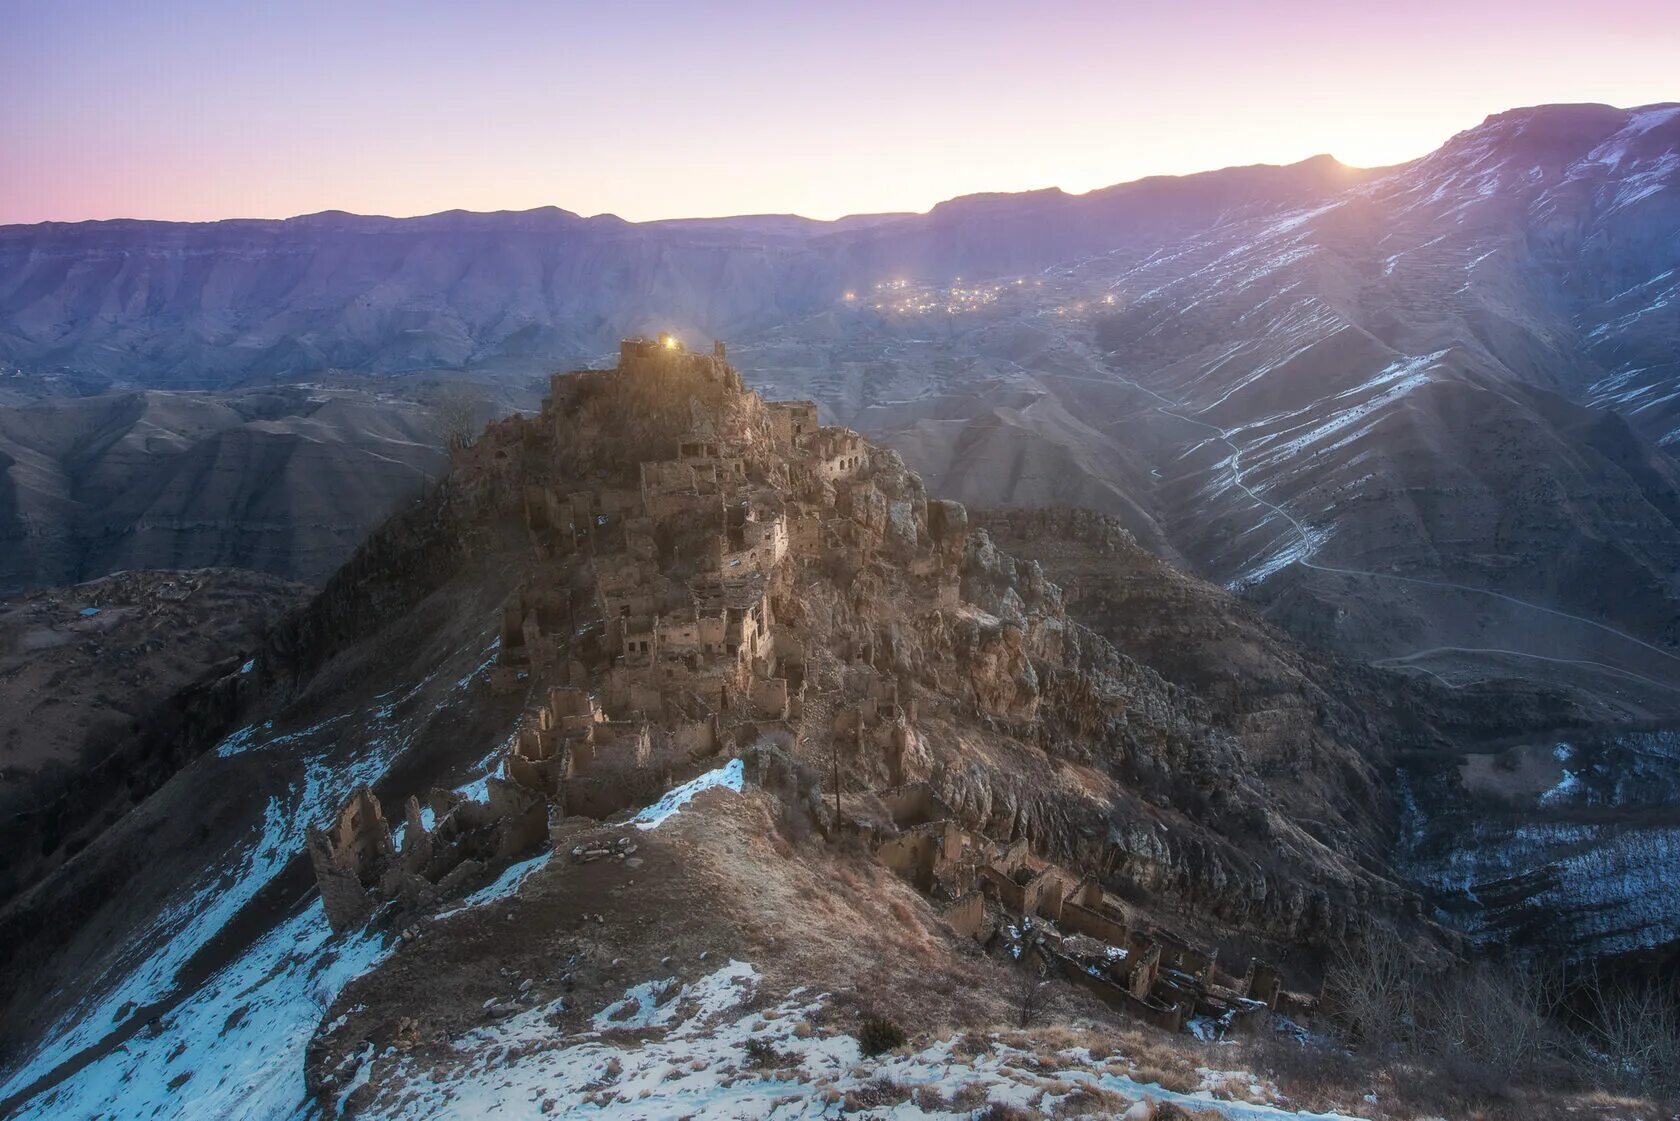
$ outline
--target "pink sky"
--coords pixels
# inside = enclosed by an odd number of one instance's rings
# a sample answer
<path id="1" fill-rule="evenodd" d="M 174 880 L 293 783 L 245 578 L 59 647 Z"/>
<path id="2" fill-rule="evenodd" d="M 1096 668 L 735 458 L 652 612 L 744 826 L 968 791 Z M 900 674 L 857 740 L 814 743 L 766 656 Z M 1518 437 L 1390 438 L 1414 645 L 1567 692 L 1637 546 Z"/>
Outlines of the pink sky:
<path id="1" fill-rule="evenodd" d="M 1642 0 L 1420 3 L 1379 7 L 1356 2 L 1106 4 L 718 3 L 707 8 L 655 3 L 224 3 L 0 0 L 0 223 L 126 216 L 177 219 L 286 216 L 326 209 L 405 215 L 449 209 L 520 209 L 549 205 L 634 219 L 789 211 L 822 218 L 878 210 L 920 210 L 959 193 L 1055 186 L 1078 191 L 1148 175 L 1330 154 L 1360 166 L 1412 159 L 1492 112 L 1544 102 L 1596 101 L 1627 105 L 1680 99 L 1680 4 Z"/>

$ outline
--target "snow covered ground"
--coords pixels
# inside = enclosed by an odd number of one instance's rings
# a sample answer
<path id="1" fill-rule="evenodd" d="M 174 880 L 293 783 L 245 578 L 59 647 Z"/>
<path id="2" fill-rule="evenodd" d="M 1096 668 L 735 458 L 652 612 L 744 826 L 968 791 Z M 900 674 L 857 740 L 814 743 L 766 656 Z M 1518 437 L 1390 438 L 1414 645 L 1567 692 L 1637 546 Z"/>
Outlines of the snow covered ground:
<path id="1" fill-rule="evenodd" d="M 299 1115 L 305 1106 L 304 1051 L 321 1017 L 347 982 L 373 966 L 384 954 L 376 938 L 352 938 L 335 943 L 318 899 L 267 935 L 158 1022 L 22 1108 L 18 1120 L 77 1118 L 281 1119 Z"/>
<path id="2" fill-rule="evenodd" d="M 760 975 L 750 963 L 732 961 L 686 986 L 673 978 L 643 982 L 591 1016 L 589 1029 L 567 1035 L 552 1025 L 559 1003 L 541 1005 L 453 1040 L 452 1057 L 443 1061 L 388 1051 L 356 1073 L 357 1082 L 373 1086 L 348 1102 L 364 1116 L 397 1119 L 563 1116 L 611 1118 L 779 1119 L 845 1116 L 876 1118 L 965 1118 L 994 1101 L 1048 1115 L 1064 1103 L 1078 1116 L 1081 1091 L 1110 1094 L 1088 1112 L 1111 1117 L 1120 1101 L 1168 1101 L 1221 1114 L 1236 1121 L 1307 1121 L 1344 1115 L 1294 1112 L 1276 1103 L 1276 1088 L 1249 1073 L 1201 1068 L 1202 1089 L 1184 1094 L 1133 1079 L 1123 1056 L 1096 1059 L 1082 1047 L 1054 1052 L 1055 1069 L 1046 1068 L 1041 1055 L 992 1036 L 972 1043 L 953 1037 L 868 1059 L 853 1036 L 819 1030 L 812 1023 L 826 996 L 798 988 L 771 1006 L 758 1003 Z"/>
<path id="3" fill-rule="evenodd" d="M 334 942 L 317 899 L 264 935 L 157 1020 L 24 1107 L 19 1117 L 289 1117 L 302 1101 L 303 1048 L 324 1011 L 347 981 L 371 966 L 380 954 L 369 942 Z M 377 781 L 412 741 L 415 726 L 394 717 L 403 702 L 417 695 L 437 676 L 437 671 L 411 686 L 386 694 L 366 712 L 339 714 L 300 731 L 276 735 L 271 722 L 240 728 L 208 754 L 213 761 L 251 752 L 287 752 L 295 761 L 294 780 L 269 799 L 250 841 L 220 854 L 207 854 L 200 877 L 182 886 L 172 903 L 132 936 L 100 976 L 89 978 L 83 1000 L 52 1028 L 44 1045 L 0 1081 L 0 1100 L 21 1091 L 122 1028 L 136 1009 L 173 998 L 181 968 L 213 940 L 303 851 L 307 828 L 325 818 L 348 790 Z M 466 902 L 467 907 L 512 891 L 531 867 L 515 866 L 499 881 Z M 464 689 L 483 666 L 455 685 Z"/>

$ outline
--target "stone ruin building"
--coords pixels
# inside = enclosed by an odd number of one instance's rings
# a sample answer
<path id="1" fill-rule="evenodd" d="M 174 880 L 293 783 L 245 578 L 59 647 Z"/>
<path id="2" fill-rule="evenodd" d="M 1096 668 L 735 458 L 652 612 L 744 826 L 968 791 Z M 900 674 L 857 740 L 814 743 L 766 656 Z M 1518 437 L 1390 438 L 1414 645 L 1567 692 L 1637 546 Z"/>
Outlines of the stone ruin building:
<path id="1" fill-rule="evenodd" d="M 795 588 L 802 577 L 890 563 L 915 582 L 924 605 L 973 620 L 986 616 L 965 604 L 962 568 L 970 534 L 961 505 L 928 500 L 894 453 L 874 449 L 852 430 L 821 425 L 810 401 L 766 401 L 745 388 L 720 344 L 701 354 L 663 337 L 623 341 L 616 369 L 555 374 L 539 416 L 492 423 L 479 441 L 453 445 L 454 484 L 522 517 L 534 560 L 501 613 L 491 692 L 526 702 L 483 803 L 433 790 L 425 808 L 410 797 L 398 847 L 371 791 L 355 791 L 331 826 L 311 832 L 309 852 L 334 929 L 360 926 L 384 904 L 419 912 L 487 878 L 495 866 L 553 839 L 569 818 L 601 819 L 651 803 L 674 784 L 748 749 L 826 743 L 858 784 L 850 820 L 835 812 L 832 829 L 865 831 L 879 860 L 936 901 L 946 922 L 960 934 L 1022 954 L 1130 1015 L 1175 1031 L 1197 1015 L 1234 1028 L 1287 1000 L 1277 970 L 1256 959 L 1240 981 L 1219 975 L 1215 958 L 1160 928 L 1138 924 L 1098 881 L 1043 860 L 1020 837 L 1007 844 L 963 827 L 928 787 L 915 695 L 886 666 L 881 630 L 818 631 Z M 1025 657 L 1005 626 L 980 653 L 1001 675 L 974 687 L 974 702 L 993 720 L 1032 720 L 1039 702 Z M 855 813 L 860 797 L 879 812 Z"/>
<path id="2" fill-rule="evenodd" d="M 486 801 L 479 802 L 450 791 L 432 790 L 424 807 L 416 797 L 407 798 L 399 848 L 374 792 L 365 786 L 353 793 L 328 827 L 309 830 L 307 848 L 329 922 L 336 932 L 363 927 L 382 907 L 393 903 L 406 913 L 422 911 L 484 880 L 490 870 L 547 840 L 549 827 L 546 802 L 523 787 L 494 776 L 488 780 Z"/>
<path id="3" fill-rule="evenodd" d="M 855 431 L 819 425 L 816 405 L 808 401 L 766 402 L 744 388 L 719 343 L 711 353 L 692 353 L 666 336 L 623 342 L 617 369 L 555 375 L 538 425 L 558 425 L 604 394 L 632 408 L 637 398 L 684 399 L 688 414 L 664 428 L 666 456 L 646 459 L 587 491 L 528 485 L 523 500 L 534 544 L 552 562 L 586 558 L 590 581 L 583 589 L 533 580 L 504 614 L 495 683 L 502 692 L 535 692 L 542 698 L 525 716 L 508 752 L 504 770 L 511 780 L 552 800 L 560 816 L 605 817 L 704 758 L 763 740 L 792 742 L 807 714 L 806 634 L 792 589 L 800 567 L 863 558 L 894 544 L 892 501 L 867 479 L 873 450 Z M 856 690 L 839 697 L 834 729 L 846 736 L 901 751 L 909 736 L 894 682 L 856 674 Z M 524 437 L 495 433 L 461 454 L 493 471 L 504 444 Z M 867 662 L 865 648 L 850 660 Z"/>

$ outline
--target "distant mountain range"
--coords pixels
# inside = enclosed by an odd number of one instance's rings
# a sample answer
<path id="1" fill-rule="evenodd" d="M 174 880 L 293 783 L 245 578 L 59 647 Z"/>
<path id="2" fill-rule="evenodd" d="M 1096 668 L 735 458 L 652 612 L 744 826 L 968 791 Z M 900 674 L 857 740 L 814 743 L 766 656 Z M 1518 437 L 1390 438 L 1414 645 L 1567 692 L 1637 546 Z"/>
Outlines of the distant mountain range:
<path id="1" fill-rule="evenodd" d="M 13 371 L 11 399 L 108 387 L 171 391 L 243 392 L 332 370 L 380 394 L 401 383 L 356 377 L 443 371 L 510 385 L 598 358 L 625 334 L 670 329 L 695 342 L 722 336 L 745 373 L 782 395 L 815 397 L 833 417 L 898 446 L 938 493 L 986 504 L 1087 505 L 1116 515 L 1152 550 L 1244 592 L 1293 631 L 1343 653 L 1459 682 L 1493 673 L 1566 679 L 1632 715 L 1672 707 L 1680 670 L 1680 477 L 1669 449 L 1680 443 L 1680 107 L 1546 106 L 1497 114 L 1418 161 L 1378 171 L 1348 168 L 1329 158 L 1134 182 L 1073 197 L 1057 190 L 957 198 L 925 214 L 862 216 L 826 223 L 779 215 L 637 224 L 557 210 L 394 219 L 330 213 L 289 220 L 187 224 L 123 221 L 0 227 L 0 364 Z M 22 544 L 13 584 L 80 578 L 168 555 L 198 513 L 215 529 L 176 551 L 193 564 L 234 563 L 318 579 L 366 523 L 413 484 L 421 452 L 403 452 L 404 487 L 368 484 L 394 468 L 390 441 L 334 437 L 277 483 L 256 454 L 238 461 L 221 426 L 144 445 L 171 481 L 137 496 L 69 482 L 102 457 L 76 441 L 42 444 L 40 418 L 0 419 L 0 534 Z M 292 541 L 248 532 L 303 491 L 332 498 L 331 528 Z M 343 431 L 395 424 L 417 445 L 412 425 L 373 407 Z M 69 536 L 79 552 L 69 569 L 45 555 Z M 208 458 L 226 479 L 201 486 Z M 60 400 L 52 411 L 112 409 Z"/>
<path id="2" fill-rule="evenodd" d="M 30 372 L 61 371 L 147 387 L 220 388 L 246 380 L 341 369 L 383 373 L 472 368 L 528 372 L 591 358 L 627 334 L 670 328 L 693 338 L 738 338 L 832 306 L 846 292 L 889 275 L 931 276 L 1030 271 L 1095 251 L 1158 246 L 1199 231 L 1234 211 L 1268 210 L 1315 201 L 1363 176 L 1322 157 L 1293 166 L 1240 168 L 1181 178 L 1154 178 L 1073 197 L 1058 190 L 956 198 L 923 215 L 865 216 L 824 223 L 785 215 L 632 224 L 610 216 L 587 218 L 556 208 L 494 215 L 454 212 L 404 220 L 327 212 L 283 221 L 238 220 L 209 223 L 114 221 L 0 227 L 0 363 Z"/>

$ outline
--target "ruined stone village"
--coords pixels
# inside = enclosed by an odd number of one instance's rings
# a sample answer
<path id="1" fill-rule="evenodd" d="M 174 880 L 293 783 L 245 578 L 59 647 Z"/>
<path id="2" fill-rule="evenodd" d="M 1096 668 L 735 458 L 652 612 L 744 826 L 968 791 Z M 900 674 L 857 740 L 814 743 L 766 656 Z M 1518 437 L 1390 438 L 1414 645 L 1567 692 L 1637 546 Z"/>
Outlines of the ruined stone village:
<path id="1" fill-rule="evenodd" d="M 554 374 L 540 416 L 509 418 L 453 448 L 455 481 L 521 508 L 537 564 L 501 616 L 499 646 L 484 689 L 528 703 L 480 800 L 443 789 L 408 798 L 397 834 L 371 789 L 352 791 L 333 821 L 311 831 L 308 850 L 329 919 L 341 931 L 380 921 L 400 930 L 546 845 L 574 860 L 624 857 L 632 842 L 597 850 L 571 846 L 568 835 L 651 804 L 673 785 L 742 757 L 750 783 L 778 784 L 777 759 L 802 758 L 821 785 L 801 790 L 820 830 L 831 839 L 847 835 L 930 899 L 954 933 L 1087 989 L 1116 1010 L 1173 1032 L 1208 1021 L 1226 1031 L 1310 999 L 1284 992 L 1278 970 L 1256 958 L 1237 976 L 1223 972 L 1216 956 L 1135 915 L 1088 870 L 1061 866 L 1034 852 L 1025 836 L 993 837 L 964 824 L 929 783 L 928 736 L 917 709 L 937 699 L 895 671 L 910 640 L 858 622 L 801 584 L 807 577 L 888 563 L 914 588 L 918 607 L 948 633 L 967 633 L 972 665 L 988 667 L 969 690 L 990 721 L 1032 721 L 1043 698 L 1022 650 L 1039 622 L 1008 622 L 965 600 L 961 564 L 971 544 L 964 507 L 927 498 L 900 460 L 848 429 L 821 425 L 812 401 L 765 401 L 744 386 L 721 344 L 699 354 L 664 336 L 623 342 L 617 369 Z M 1027 606 L 1008 588 L 1004 612 Z M 852 594 L 867 598 L 871 583 L 859 575 Z M 1053 585 L 1033 592 L 1054 604 Z"/>

